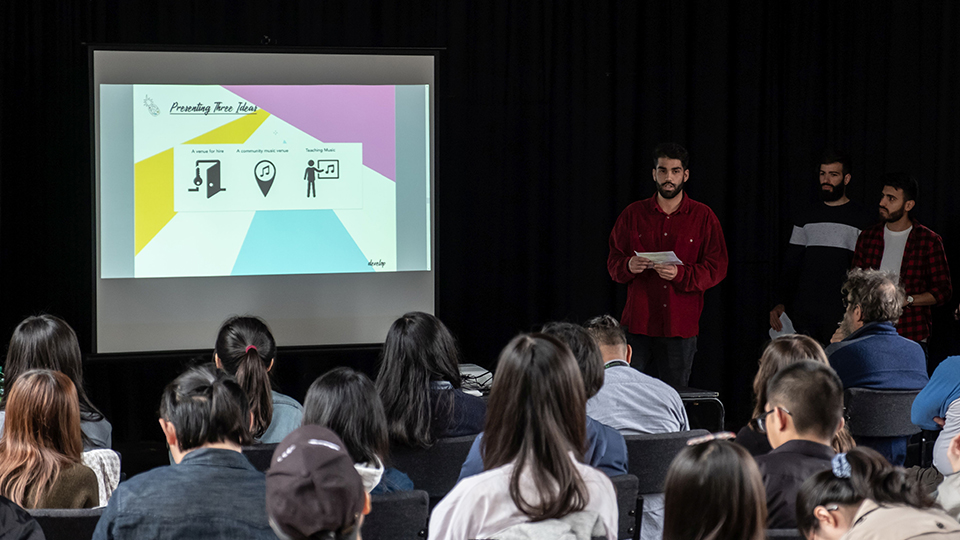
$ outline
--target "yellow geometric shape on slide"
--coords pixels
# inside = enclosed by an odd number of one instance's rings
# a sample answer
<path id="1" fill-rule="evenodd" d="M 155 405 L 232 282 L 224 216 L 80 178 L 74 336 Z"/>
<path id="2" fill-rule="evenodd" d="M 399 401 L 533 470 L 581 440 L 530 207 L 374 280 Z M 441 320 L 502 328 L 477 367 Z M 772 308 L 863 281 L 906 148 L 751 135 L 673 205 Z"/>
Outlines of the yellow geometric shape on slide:
<path id="1" fill-rule="evenodd" d="M 242 144 L 255 132 L 270 115 L 267 111 L 260 109 L 254 113 L 242 117 L 184 143 L 185 144 Z"/>
<path id="2" fill-rule="evenodd" d="M 176 214 L 174 210 L 174 153 L 172 148 L 135 164 L 135 254 L 139 253 Z"/>
<path id="3" fill-rule="evenodd" d="M 174 210 L 174 152 L 172 148 L 135 164 L 135 254 L 139 253 L 176 214 Z M 242 117 L 188 141 L 183 144 L 242 144 L 257 130 L 270 115 L 267 111 L 260 109 L 254 113 Z"/>

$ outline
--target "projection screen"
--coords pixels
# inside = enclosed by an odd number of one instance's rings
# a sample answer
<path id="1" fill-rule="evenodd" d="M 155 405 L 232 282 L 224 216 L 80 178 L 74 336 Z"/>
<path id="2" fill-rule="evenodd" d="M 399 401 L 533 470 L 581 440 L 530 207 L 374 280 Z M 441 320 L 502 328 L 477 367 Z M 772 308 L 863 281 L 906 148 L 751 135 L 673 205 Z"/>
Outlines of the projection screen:
<path id="1" fill-rule="evenodd" d="M 280 346 L 381 343 L 391 322 L 407 311 L 435 312 L 435 97 L 436 51 L 317 52 L 298 50 L 155 50 L 90 46 L 95 217 L 95 353 L 121 353 L 211 348 L 219 323 L 232 314 L 253 314 L 267 320 Z"/>

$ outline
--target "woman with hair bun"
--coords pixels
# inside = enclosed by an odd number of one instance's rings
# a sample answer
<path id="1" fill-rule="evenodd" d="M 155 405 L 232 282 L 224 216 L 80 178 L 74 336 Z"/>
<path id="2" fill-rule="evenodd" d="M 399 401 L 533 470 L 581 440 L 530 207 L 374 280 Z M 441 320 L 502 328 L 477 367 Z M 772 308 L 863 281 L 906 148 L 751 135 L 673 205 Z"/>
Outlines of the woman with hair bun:
<path id="1" fill-rule="evenodd" d="M 875 450 L 859 446 L 845 454 L 839 454 L 834 458 L 832 469 L 817 474 L 805 481 L 798 494 L 796 503 L 798 528 L 807 540 L 844 540 L 936 538 L 960 538 L 960 524 L 938 506 L 934 501 L 903 468 L 893 466 Z"/>
<path id="2" fill-rule="evenodd" d="M 246 394 L 253 417 L 252 437 L 262 443 L 278 443 L 301 424 L 303 408 L 297 400 L 272 390 L 271 372 L 275 363 L 277 348 L 275 340 L 265 322 L 256 317 L 241 317 L 235 316 L 228 319 L 221 325 L 216 342 L 214 360 L 216 366 L 234 377 Z"/>
<path id="3" fill-rule="evenodd" d="M 766 496 L 761 475 L 756 464 L 748 452 L 738 445 L 725 440 L 710 440 L 688 446 L 679 453 L 670 466 L 665 482 L 663 540 L 765 540 L 767 515 Z"/>

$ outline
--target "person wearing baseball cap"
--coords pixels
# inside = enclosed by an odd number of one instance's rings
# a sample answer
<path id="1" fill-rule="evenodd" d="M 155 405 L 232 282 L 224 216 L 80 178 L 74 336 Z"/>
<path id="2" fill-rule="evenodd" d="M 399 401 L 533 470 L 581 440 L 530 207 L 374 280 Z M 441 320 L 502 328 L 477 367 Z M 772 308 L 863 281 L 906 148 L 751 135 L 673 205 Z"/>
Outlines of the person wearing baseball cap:
<path id="1" fill-rule="evenodd" d="M 277 447 L 266 475 L 266 505 L 270 525 L 281 540 L 323 539 L 328 540 L 360 540 L 360 529 L 364 516 L 370 512 L 370 499 L 354 466 L 354 462 L 340 438 L 332 430 L 316 425 L 305 425 L 289 434 Z"/>

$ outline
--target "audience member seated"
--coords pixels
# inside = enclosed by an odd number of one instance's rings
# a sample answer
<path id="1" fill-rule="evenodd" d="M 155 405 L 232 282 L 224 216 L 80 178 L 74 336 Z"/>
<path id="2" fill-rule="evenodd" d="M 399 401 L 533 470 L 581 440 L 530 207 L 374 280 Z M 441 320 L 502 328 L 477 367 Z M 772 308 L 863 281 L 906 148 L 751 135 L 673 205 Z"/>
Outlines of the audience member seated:
<path id="1" fill-rule="evenodd" d="M 960 471 L 960 433 L 950 439 L 945 450 L 945 457 L 948 461 L 949 473 L 945 474 L 943 481 L 938 487 L 936 491 L 936 502 L 950 515 L 955 519 L 960 520 L 960 474 L 954 474 Z"/>
<path id="2" fill-rule="evenodd" d="M 58 371 L 66 375 L 72 382 L 78 395 L 81 418 L 81 426 L 84 450 L 111 447 L 112 425 L 92 403 L 84 391 L 82 371 L 82 358 L 76 335 L 71 327 L 60 318 L 47 314 L 29 317 L 21 322 L 14 331 L 10 341 L 4 366 L 5 387 L 10 389 L 21 374 L 30 369 L 48 369 Z M 4 414 L 6 395 L 0 398 L 0 433 L 2 433 L 5 420 Z"/>
<path id="3" fill-rule="evenodd" d="M 930 380 L 914 400 L 911 417 L 913 423 L 923 429 L 934 431 L 942 429 L 934 445 L 933 462 L 938 471 L 945 476 L 953 474 L 955 470 L 947 456 L 950 443 L 960 432 L 960 356 L 953 356 L 945 359 L 937 366 Z"/>
<path id="4" fill-rule="evenodd" d="M 371 511 L 370 496 L 364 490 L 363 481 L 354 466 L 354 459 L 347 452 L 348 446 L 332 431 L 317 425 L 305 425 L 290 434 L 278 445 L 266 475 L 266 505 L 270 525 L 280 540 L 320 539 L 337 540 L 359 540 L 363 517 Z"/>
<path id="5" fill-rule="evenodd" d="M 252 435 L 255 440 L 262 443 L 278 443 L 288 434 L 301 425 L 303 408 L 295 399 L 272 390 L 271 373 L 275 363 L 277 349 L 275 340 L 267 325 L 257 317 L 232 317 L 222 324 L 216 341 L 214 361 L 217 367 L 234 377 L 246 394 L 254 417 Z"/>
<path id="6" fill-rule="evenodd" d="M 0 539 L 5 540 L 47 540 L 41 527 L 34 517 L 28 512 L 5 497 L 0 496 Z"/>
<path id="7" fill-rule="evenodd" d="M 855 540 L 925 538 L 923 539 L 960 538 L 960 524 L 937 506 L 934 501 L 904 469 L 890 465 L 885 458 L 872 449 L 859 447 L 845 454 L 839 454 L 832 460 L 832 467 L 813 476 L 803 484 L 797 496 L 796 517 L 798 529 L 806 538 Z"/>
<path id="8" fill-rule="evenodd" d="M 7 396 L 7 414 L 6 430 L 0 441 L 0 495 L 25 508 L 92 508 L 99 505 L 98 481 L 94 472 L 81 462 L 82 445 L 79 402 L 76 389 L 68 376 L 58 371 L 38 369 L 20 373 Z"/>
<path id="9" fill-rule="evenodd" d="M 767 401 L 766 387 L 770 379 L 778 372 L 785 367 L 801 361 L 808 360 L 819 362 L 825 365 L 829 365 L 826 355 L 818 342 L 809 336 L 796 334 L 788 334 L 773 339 L 766 346 L 760 359 L 758 371 L 753 382 L 755 401 L 753 417 L 758 417 L 764 413 Z M 754 422 L 750 422 L 737 433 L 736 442 L 745 448 L 755 457 L 766 454 L 772 450 L 767 436 L 758 429 Z M 845 452 L 856 446 L 845 425 L 837 434 L 832 443 L 833 449 L 837 452 Z"/>
<path id="10" fill-rule="evenodd" d="M 99 521 L 94 536 L 95 540 L 138 538 L 167 539 L 200 538 L 239 538 L 277 540 L 268 522 L 265 506 L 265 476 L 253 467 L 241 452 L 241 446 L 250 442 L 251 413 L 245 393 L 232 377 L 210 365 L 204 365 L 187 371 L 168 384 L 161 398 L 159 423 L 176 464 L 159 467 L 133 477 L 118 486 Z"/>
<path id="11" fill-rule="evenodd" d="M 713 440 L 711 435 L 706 442 L 688 441 L 688 446 L 679 453 L 669 468 L 665 482 L 665 505 L 664 540 L 765 540 L 767 510 L 761 477 L 753 458 L 741 447 L 726 440 Z"/>
<path id="12" fill-rule="evenodd" d="M 806 478 L 831 467 L 831 460 L 835 453 L 830 444 L 843 424 L 843 389 L 839 378 L 829 366 L 813 361 L 802 361 L 785 367 L 768 382 L 766 411 L 755 420 L 767 436 L 773 449 L 769 454 L 756 457 L 766 491 L 770 528 L 796 528 L 795 502 L 797 492 Z"/>
<path id="13" fill-rule="evenodd" d="M 689 422 L 680 396 L 672 386 L 630 367 L 632 348 L 627 343 L 625 333 L 618 320 L 609 315 L 590 319 L 584 326 L 599 346 L 603 360 L 605 373 L 602 387 L 587 403 L 587 416 L 617 430 L 622 434 L 654 434 L 684 431 L 689 429 Z"/>
<path id="14" fill-rule="evenodd" d="M 483 428 L 486 405 L 481 398 L 464 393 L 461 389 L 460 356 L 453 336 L 442 322 L 434 316 L 420 312 L 410 312 L 396 320 L 388 331 L 383 350 L 376 386 L 386 412 L 388 433 L 391 444 L 409 447 L 429 447 L 436 439 L 478 434 Z"/>
<path id="15" fill-rule="evenodd" d="M 586 447 L 586 395 L 577 362 L 570 350 L 560 339 L 544 334 L 517 335 L 505 348 L 499 358 L 491 393 L 482 447 L 486 471 L 461 481 L 434 509 L 429 523 L 429 538 L 456 540 L 497 537 L 498 532 L 521 524 L 549 521 L 551 526 L 573 526 L 566 519 L 588 524 L 586 530 L 615 540 L 618 530 L 618 509 L 613 485 L 602 472 L 584 464 L 583 452 Z"/>
<path id="16" fill-rule="evenodd" d="M 602 386 L 594 397 L 588 398 L 587 407 L 588 422 L 592 419 L 618 430 L 622 434 L 656 434 L 689 430 L 687 414 L 680 396 L 673 387 L 630 366 L 632 347 L 627 343 L 625 333 L 619 322 L 609 314 L 587 321 L 585 327 L 598 345 L 604 362 L 604 374 Z M 659 540 L 662 536 L 664 497 L 662 493 L 644 495 L 641 535 L 642 540 Z"/>
<path id="17" fill-rule="evenodd" d="M 365 375 L 346 367 L 340 367 L 332 370 L 315 380 L 309 389 L 305 398 L 303 424 L 325 427 L 340 435 L 350 456 L 354 458 L 356 470 L 363 480 L 365 492 L 373 494 L 383 494 L 398 491 L 407 491 L 415 488 L 408 476 L 392 467 L 385 467 L 383 458 L 387 455 L 389 447 L 386 425 L 386 418 L 382 403 L 371 380 Z"/>
<path id="18" fill-rule="evenodd" d="M 878 270 L 865 270 L 857 268 L 850 271 L 843 287 L 847 309 L 833 342 L 826 350 L 831 365 L 843 381 L 844 388 L 864 388 L 882 390 L 921 390 L 928 381 L 925 353 L 918 343 L 898 335 L 894 325 L 902 314 L 906 296 L 895 275 Z M 905 460 L 908 437 L 859 437 L 856 444 L 873 448 L 895 465 L 902 465 Z"/>
<path id="19" fill-rule="evenodd" d="M 544 325 L 542 332 L 560 340 L 572 351 L 579 367 L 587 398 L 595 396 L 604 383 L 604 375 L 603 360 L 598 345 L 584 328 L 572 323 L 555 322 Z M 618 431 L 586 415 L 586 430 L 587 444 L 584 462 L 603 471 L 609 476 L 628 474 L 626 441 Z M 482 452 L 483 433 L 474 442 L 462 467 L 459 480 L 478 474 L 487 469 L 485 457 Z"/>

